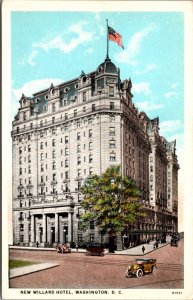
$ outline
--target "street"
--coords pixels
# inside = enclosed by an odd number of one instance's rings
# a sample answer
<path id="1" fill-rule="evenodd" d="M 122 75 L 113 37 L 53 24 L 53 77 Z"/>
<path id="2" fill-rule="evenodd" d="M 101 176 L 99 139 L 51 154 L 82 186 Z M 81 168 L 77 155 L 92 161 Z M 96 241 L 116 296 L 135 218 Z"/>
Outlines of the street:
<path id="1" fill-rule="evenodd" d="M 10 279 L 10 288 L 44 288 L 51 289 L 55 288 L 60 289 L 67 288 L 71 289 L 86 288 L 94 289 L 99 288 L 112 288 L 116 289 L 139 288 L 166 288 L 179 289 L 183 288 L 184 280 L 183 281 L 184 271 L 183 267 L 184 253 L 184 240 L 180 240 L 177 248 L 167 245 L 148 254 L 144 255 L 144 257 L 157 259 L 157 266 L 158 268 L 155 275 L 151 274 L 146 274 L 140 279 L 135 277 L 129 278 L 125 278 L 125 272 L 128 264 L 134 261 L 138 256 L 107 254 L 103 257 L 97 256 L 86 256 L 85 253 L 80 253 L 60 254 L 55 252 L 47 251 L 24 250 L 10 249 L 10 259 L 20 259 L 41 262 L 55 262 L 59 264 L 59 266 L 22 276 Z"/>

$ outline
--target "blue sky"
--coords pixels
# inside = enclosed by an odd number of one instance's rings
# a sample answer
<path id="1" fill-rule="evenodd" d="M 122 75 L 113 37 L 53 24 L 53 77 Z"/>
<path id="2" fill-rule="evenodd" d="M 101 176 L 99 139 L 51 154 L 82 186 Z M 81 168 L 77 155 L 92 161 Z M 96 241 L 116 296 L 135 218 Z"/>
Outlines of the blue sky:
<path id="1" fill-rule="evenodd" d="M 19 106 L 18 102 L 23 92 L 27 97 L 42 89 L 49 87 L 51 82 L 57 84 L 78 77 L 83 69 L 85 73 L 95 70 L 100 63 L 104 61 L 106 54 L 106 19 L 108 19 L 109 25 L 121 34 L 123 39 L 124 50 L 115 43 L 109 40 L 109 55 L 111 59 L 120 70 L 122 79 L 131 78 L 133 85 L 132 92 L 134 96 L 133 100 L 140 111 L 145 111 L 150 118 L 160 117 L 160 133 L 169 140 L 177 139 L 177 145 L 178 153 L 183 151 L 184 81 L 184 35 L 183 37 L 184 27 L 183 13 L 167 12 L 92 12 L 12 12 L 11 19 L 12 78 L 12 112 L 14 116 Z"/>

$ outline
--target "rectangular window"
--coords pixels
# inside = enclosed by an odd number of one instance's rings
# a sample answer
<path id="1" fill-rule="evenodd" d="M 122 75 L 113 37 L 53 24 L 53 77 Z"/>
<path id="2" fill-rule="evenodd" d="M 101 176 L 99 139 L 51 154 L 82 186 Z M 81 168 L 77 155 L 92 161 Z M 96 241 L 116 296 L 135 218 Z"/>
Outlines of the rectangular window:
<path id="1" fill-rule="evenodd" d="M 77 157 L 77 165 L 80 165 L 81 163 L 81 157 Z"/>
<path id="2" fill-rule="evenodd" d="M 114 140 L 110 140 L 109 143 L 109 147 L 111 148 L 115 148 L 115 144 L 116 145 Z"/>
<path id="3" fill-rule="evenodd" d="M 113 110 L 114 108 L 114 102 L 110 102 L 110 110 Z"/>
<path id="4" fill-rule="evenodd" d="M 31 145 L 28 145 L 28 152 L 31 152 Z"/>
<path id="5" fill-rule="evenodd" d="M 52 106 L 52 112 L 55 112 L 55 103 L 53 103 Z"/>
<path id="6" fill-rule="evenodd" d="M 93 168 L 91 166 L 89 169 L 89 175 L 92 175 L 93 173 Z"/>
<path id="7" fill-rule="evenodd" d="M 81 175 L 81 169 L 78 169 L 77 172 L 77 176 L 80 177 Z"/>
<path id="8" fill-rule="evenodd" d="M 84 105 L 83 110 L 83 112 L 86 112 L 86 107 Z"/>
<path id="9" fill-rule="evenodd" d="M 83 92 L 83 102 L 87 101 L 86 100 L 86 92 Z"/>
<path id="10" fill-rule="evenodd" d="M 77 151 L 78 153 L 81 152 L 81 145 L 79 143 L 77 146 Z"/>
<path id="11" fill-rule="evenodd" d="M 91 153 L 89 156 L 89 163 L 92 163 L 93 161 L 93 155 Z"/>
<path id="12" fill-rule="evenodd" d="M 65 143 L 67 144 L 69 140 L 67 135 L 66 137 L 65 135 Z"/>
<path id="13" fill-rule="evenodd" d="M 28 169 L 28 174 L 31 174 L 31 166 L 29 166 Z"/>
<path id="14" fill-rule="evenodd" d="M 94 222 L 95 221 L 90 221 L 90 227 L 91 231 L 93 229 L 95 229 Z"/>
<path id="15" fill-rule="evenodd" d="M 77 115 L 77 110 L 74 110 L 74 117 L 78 116 Z"/>
<path id="16" fill-rule="evenodd" d="M 65 113 L 65 120 L 69 119 L 68 118 L 68 113 Z"/>
<path id="17" fill-rule="evenodd" d="M 26 119 L 26 112 L 24 112 L 23 115 L 23 121 L 27 120 Z"/>
<path id="18" fill-rule="evenodd" d="M 52 158 L 55 158 L 56 156 L 55 150 L 53 150 L 52 153 Z"/>
<path id="19" fill-rule="evenodd" d="M 89 138 L 91 138 L 93 136 L 92 131 L 92 129 L 90 129 L 89 132 Z"/>
<path id="20" fill-rule="evenodd" d="M 68 155 L 68 148 L 65 148 L 65 155 Z"/>
<path id="21" fill-rule="evenodd" d="M 68 171 L 66 171 L 65 174 L 65 179 L 68 179 Z"/>
<path id="22" fill-rule="evenodd" d="M 89 150 L 93 150 L 93 143 L 91 142 L 89 142 Z"/>
<path id="23" fill-rule="evenodd" d="M 78 181 L 78 192 L 81 188 L 81 181 Z"/>
<path id="24" fill-rule="evenodd" d="M 81 194 L 78 194 L 78 202 L 81 202 L 82 198 L 81 199 Z"/>
<path id="25" fill-rule="evenodd" d="M 90 242 L 94 242 L 94 234 L 90 234 Z"/>
<path id="26" fill-rule="evenodd" d="M 55 122 L 55 117 L 52 117 L 52 124 L 56 123 Z"/>
<path id="27" fill-rule="evenodd" d="M 111 116 L 110 114 L 110 122 L 115 122 L 115 116 Z"/>
<path id="28" fill-rule="evenodd" d="M 43 164 L 41 164 L 40 171 L 43 172 L 44 170 Z"/>
<path id="29" fill-rule="evenodd" d="M 78 142 L 81 138 L 80 132 L 78 132 L 77 135 L 77 140 Z"/>
<path id="30" fill-rule="evenodd" d="M 22 154 L 22 147 L 19 147 L 19 154 Z"/>
<path id="31" fill-rule="evenodd" d="M 40 144 L 40 148 L 42 151 L 43 147 L 43 142 L 41 142 Z"/>
<path id="32" fill-rule="evenodd" d="M 114 136 L 115 134 L 115 127 L 110 127 L 109 130 L 109 134 L 110 136 Z"/>
<path id="33" fill-rule="evenodd" d="M 109 90 L 109 97 L 114 97 L 114 87 L 111 87 L 110 85 Z"/>
<path id="34" fill-rule="evenodd" d="M 65 167 L 68 167 L 69 166 L 68 159 L 66 159 L 65 162 Z"/>
<path id="35" fill-rule="evenodd" d="M 92 112 L 96 111 L 95 110 L 95 104 L 92 104 Z"/>
<path id="36" fill-rule="evenodd" d="M 116 154 L 115 153 L 111 153 L 110 156 L 110 161 L 116 161 Z"/>
<path id="37" fill-rule="evenodd" d="M 55 172 L 52 176 L 54 182 L 56 180 L 56 176 Z"/>
<path id="38" fill-rule="evenodd" d="M 52 139 L 52 146 L 55 147 L 55 139 Z"/>

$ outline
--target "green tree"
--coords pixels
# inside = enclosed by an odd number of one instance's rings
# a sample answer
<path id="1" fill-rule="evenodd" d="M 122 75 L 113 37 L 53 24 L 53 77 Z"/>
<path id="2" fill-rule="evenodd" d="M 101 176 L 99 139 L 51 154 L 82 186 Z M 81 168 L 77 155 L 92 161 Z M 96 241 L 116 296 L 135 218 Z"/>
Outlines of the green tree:
<path id="1" fill-rule="evenodd" d="M 94 221 L 99 230 L 100 233 L 103 234 L 111 232 L 116 233 L 121 232 L 127 225 L 135 222 L 138 217 L 144 216 L 143 207 L 139 200 L 140 200 L 140 192 L 136 185 L 135 181 L 126 176 L 123 176 L 120 171 L 120 166 L 113 167 L 109 167 L 101 176 L 96 175 L 88 176 L 81 189 L 84 198 L 81 205 L 85 212 L 79 217 L 82 225 L 82 229 L 87 229 L 90 221 Z"/>

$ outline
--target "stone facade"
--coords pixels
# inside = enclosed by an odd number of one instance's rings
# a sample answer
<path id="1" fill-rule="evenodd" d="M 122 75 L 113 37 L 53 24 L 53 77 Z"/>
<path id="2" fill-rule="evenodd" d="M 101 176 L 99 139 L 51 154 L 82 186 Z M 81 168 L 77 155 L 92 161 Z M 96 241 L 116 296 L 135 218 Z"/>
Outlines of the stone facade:
<path id="1" fill-rule="evenodd" d="M 51 85 L 48 89 L 35 93 L 32 98 L 22 95 L 20 101 L 20 107 L 13 123 L 12 137 L 13 143 L 13 214 L 14 244 L 35 245 L 36 241 L 43 246 L 59 243 L 83 243 L 102 241 L 93 222 L 85 233 L 79 229 L 79 216 L 81 212 L 80 203 L 82 199 L 80 188 L 83 181 L 87 176 L 104 172 L 108 166 L 120 165 L 122 173 L 134 179 L 141 192 L 141 199 L 147 212 L 147 217 L 136 222 L 126 234 L 127 240 L 134 242 L 140 238 L 155 237 L 161 230 L 172 231 L 177 231 L 177 208 L 178 198 L 177 191 L 178 171 L 179 167 L 175 151 L 175 141 L 170 143 L 159 135 L 159 118 L 150 120 L 144 112 L 139 112 L 133 103 L 131 90 L 132 84 L 131 79 L 121 81 L 119 71 L 108 57 L 95 71 L 88 74 L 82 73 L 78 78 L 56 86 Z M 103 238 L 103 242 L 108 242 L 107 236 Z M 119 236 L 116 241 L 121 241 Z"/>

